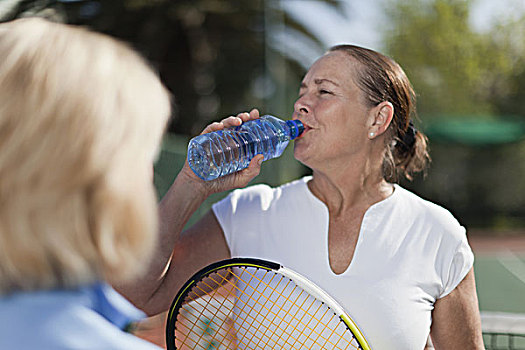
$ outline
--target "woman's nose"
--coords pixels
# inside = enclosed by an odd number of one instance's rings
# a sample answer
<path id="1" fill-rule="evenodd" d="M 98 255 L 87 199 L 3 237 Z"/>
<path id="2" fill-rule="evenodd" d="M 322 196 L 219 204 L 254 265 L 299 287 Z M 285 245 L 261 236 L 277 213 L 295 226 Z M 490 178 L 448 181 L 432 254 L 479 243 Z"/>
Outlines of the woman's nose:
<path id="1" fill-rule="evenodd" d="M 309 114 L 310 110 L 310 106 L 309 105 L 305 99 L 304 96 L 302 96 L 297 99 L 294 105 L 294 113 L 302 115 Z"/>

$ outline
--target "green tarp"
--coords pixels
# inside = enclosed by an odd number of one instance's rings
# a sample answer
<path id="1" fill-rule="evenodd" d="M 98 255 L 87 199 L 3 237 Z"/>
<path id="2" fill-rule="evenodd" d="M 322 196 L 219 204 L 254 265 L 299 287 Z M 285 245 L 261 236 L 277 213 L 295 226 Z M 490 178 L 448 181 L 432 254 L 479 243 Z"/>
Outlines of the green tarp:
<path id="1" fill-rule="evenodd" d="M 443 142 L 448 142 L 476 146 L 506 144 L 525 140 L 525 119 L 521 117 L 521 120 L 517 118 L 485 119 L 481 117 L 464 117 L 460 118 L 444 117 L 437 117 L 433 116 L 424 126 L 423 130 L 432 141 Z"/>

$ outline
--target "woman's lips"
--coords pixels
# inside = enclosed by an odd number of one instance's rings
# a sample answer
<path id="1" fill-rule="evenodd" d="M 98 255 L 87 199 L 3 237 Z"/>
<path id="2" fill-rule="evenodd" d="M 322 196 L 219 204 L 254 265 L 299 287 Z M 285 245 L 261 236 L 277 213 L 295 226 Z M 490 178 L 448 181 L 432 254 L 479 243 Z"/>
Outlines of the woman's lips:
<path id="1" fill-rule="evenodd" d="M 300 136 L 301 136 L 305 135 L 308 131 L 312 129 L 311 127 L 303 122 L 304 130 Z"/>
<path id="2" fill-rule="evenodd" d="M 298 139 L 302 137 L 308 132 L 312 129 L 309 125 L 299 118 L 296 119 L 302 122 L 301 123 L 303 124 L 304 129 L 302 133 L 296 138 Z"/>
<path id="3" fill-rule="evenodd" d="M 303 128 L 304 128 L 300 135 L 298 135 L 296 139 L 299 139 L 305 135 L 311 128 L 307 125 L 303 123 L 301 124 L 303 124 Z"/>

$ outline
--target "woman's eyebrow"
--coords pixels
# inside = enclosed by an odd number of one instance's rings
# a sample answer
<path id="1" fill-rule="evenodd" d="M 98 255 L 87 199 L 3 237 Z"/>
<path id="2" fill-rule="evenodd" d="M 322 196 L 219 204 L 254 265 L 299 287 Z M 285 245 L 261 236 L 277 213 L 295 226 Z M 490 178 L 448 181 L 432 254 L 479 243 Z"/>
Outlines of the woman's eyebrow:
<path id="1" fill-rule="evenodd" d="M 329 83 L 334 85 L 338 87 L 340 86 L 340 85 L 333 81 L 329 79 L 323 78 L 317 78 L 319 79 L 315 79 L 314 82 L 317 85 L 319 85 L 323 83 Z M 308 87 L 307 86 L 307 84 L 303 82 L 300 85 L 300 89 Z"/>
<path id="2" fill-rule="evenodd" d="M 340 85 L 335 82 L 329 79 L 324 78 L 314 79 L 315 84 L 319 85 L 326 82 L 334 85 L 340 87 L 338 86 Z"/>

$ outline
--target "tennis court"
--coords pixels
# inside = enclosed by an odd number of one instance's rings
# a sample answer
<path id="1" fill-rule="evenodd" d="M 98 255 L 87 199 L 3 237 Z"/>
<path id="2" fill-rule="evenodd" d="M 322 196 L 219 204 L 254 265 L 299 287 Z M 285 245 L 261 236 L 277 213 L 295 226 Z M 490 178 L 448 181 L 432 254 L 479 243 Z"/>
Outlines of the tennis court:
<path id="1" fill-rule="evenodd" d="M 483 328 L 487 334 L 484 338 L 487 349 L 525 349 L 525 234 L 522 233 L 504 237 L 499 237 L 492 235 L 471 236 L 469 239 L 476 256 L 475 265 L 476 278 Z"/>
<path id="2" fill-rule="evenodd" d="M 470 242 L 476 256 L 475 265 L 476 278 L 481 311 L 499 312 L 520 313 L 525 314 L 525 234 L 507 237 L 487 236 L 482 237 L 476 236 L 469 237 Z"/>

